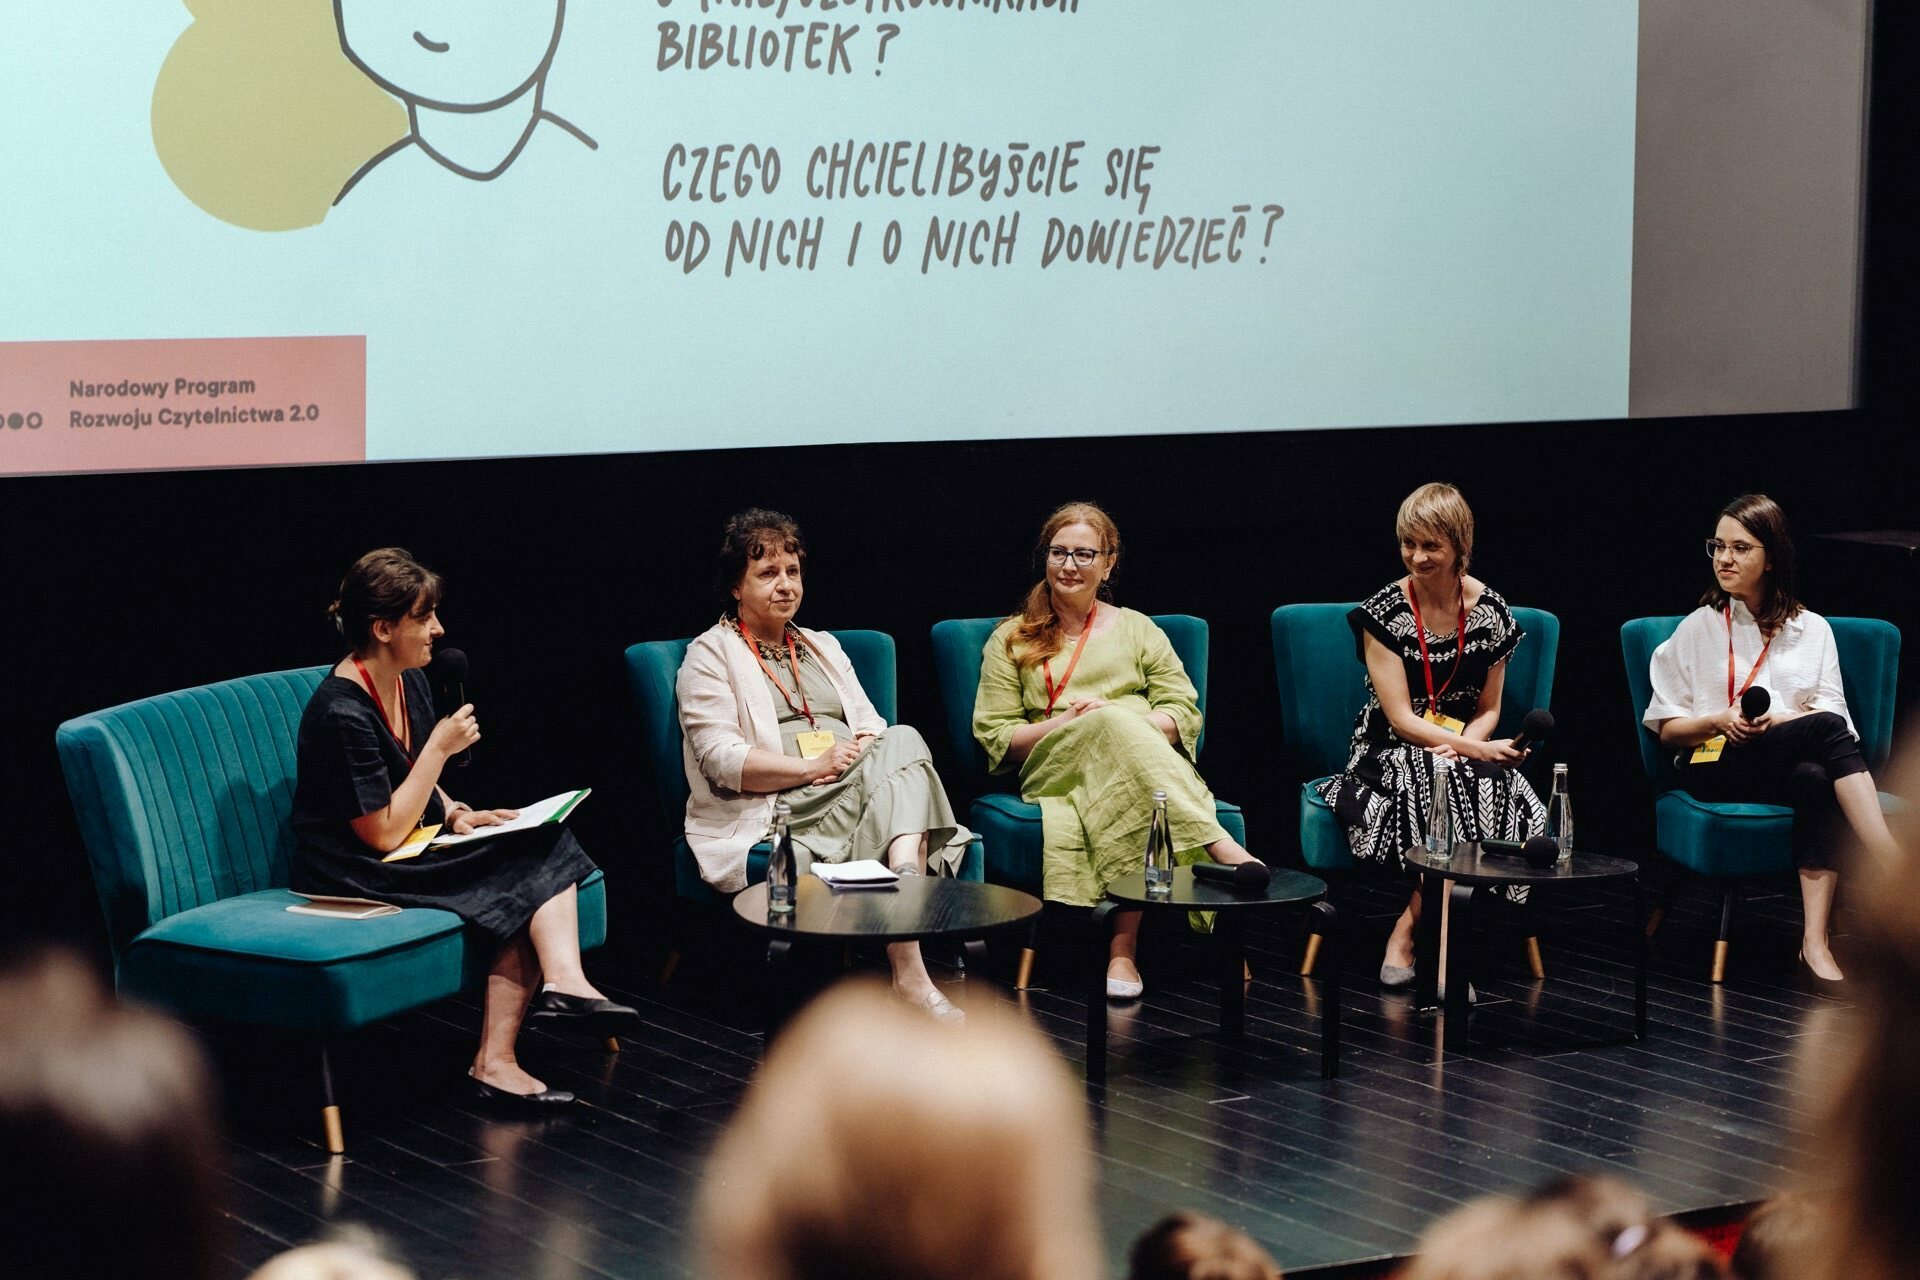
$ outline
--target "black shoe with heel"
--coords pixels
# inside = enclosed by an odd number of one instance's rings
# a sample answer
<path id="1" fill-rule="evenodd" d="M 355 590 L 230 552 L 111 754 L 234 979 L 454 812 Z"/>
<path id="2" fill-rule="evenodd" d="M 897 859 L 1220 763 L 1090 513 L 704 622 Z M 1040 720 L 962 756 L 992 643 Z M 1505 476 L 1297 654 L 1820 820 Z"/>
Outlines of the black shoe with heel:
<path id="1" fill-rule="evenodd" d="M 1813 993 L 1818 996 L 1831 999 L 1844 999 L 1847 994 L 1847 985 L 1844 979 L 1830 979 L 1817 974 L 1807 960 L 1803 949 L 1797 956 L 1797 962 Z"/>

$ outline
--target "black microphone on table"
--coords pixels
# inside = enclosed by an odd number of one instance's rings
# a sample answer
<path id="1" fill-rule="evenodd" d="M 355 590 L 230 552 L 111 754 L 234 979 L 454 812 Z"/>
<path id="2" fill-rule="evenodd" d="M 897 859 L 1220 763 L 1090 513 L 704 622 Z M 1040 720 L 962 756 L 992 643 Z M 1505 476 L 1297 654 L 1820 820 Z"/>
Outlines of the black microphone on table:
<path id="1" fill-rule="evenodd" d="M 1259 894 L 1265 891 L 1271 879 L 1271 870 L 1262 862 L 1255 860 L 1229 865 L 1208 862 L 1193 864 L 1192 869 L 1194 880 L 1223 886 L 1238 894 Z"/>
<path id="2" fill-rule="evenodd" d="M 466 688 L 469 666 L 467 656 L 459 648 L 436 649 L 426 670 L 433 695 L 436 719 L 444 719 L 467 703 Z M 456 767 L 464 768 L 471 763 L 473 748 L 469 747 L 456 754 L 449 762 Z"/>
<path id="3" fill-rule="evenodd" d="M 1554 716 L 1546 709 L 1535 709 L 1526 714 L 1520 728 L 1511 741 L 1514 751 L 1526 751 L 1551 735 L 1555 726 Z"/>

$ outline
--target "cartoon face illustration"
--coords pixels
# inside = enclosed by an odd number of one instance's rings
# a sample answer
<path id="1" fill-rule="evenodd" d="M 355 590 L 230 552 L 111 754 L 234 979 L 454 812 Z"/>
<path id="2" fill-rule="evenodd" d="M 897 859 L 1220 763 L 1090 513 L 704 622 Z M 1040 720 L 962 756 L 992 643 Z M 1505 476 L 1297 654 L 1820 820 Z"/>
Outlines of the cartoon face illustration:
<path id="1" fill-rule="evenodd" d="M 408 101 L 441 108 L 475 110 L 499 106 L 544 76 L 557 47 L 564 19 L 565 0 L 334 0 L 334 10 L 343 50 L 352 62 L 389 92 Z"/>

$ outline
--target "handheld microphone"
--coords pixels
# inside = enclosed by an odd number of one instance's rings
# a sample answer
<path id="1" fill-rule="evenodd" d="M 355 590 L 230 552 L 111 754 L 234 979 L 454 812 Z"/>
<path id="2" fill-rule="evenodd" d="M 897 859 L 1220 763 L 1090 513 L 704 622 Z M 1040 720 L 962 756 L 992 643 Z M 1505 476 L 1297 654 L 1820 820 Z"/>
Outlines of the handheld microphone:
<path id="1" fill-rule="evenodd" d="M 1771 694 L 1765 687 L 1753 685 L 1740 695 L 1741 714 L 1746 720 L 1753 721 L 1768 713 L 1771 703 Z"/>
<path id="2" fill-rule="evenodd" d="M 1262 862 L 1255 860 L 1229 866 L 1210 862 L 1194 864 L 1191 869 L 1195 880 L 1220 885 L 1238 894 L 1256 894 L 1265 892 L 1271 878 L 1271 870 Z"/>
<path id="3" fill-rule="evenodd" d="M 1554 716 L 1546 709 L 1535 709 L 1527 713 L 1519 730 L 1512 740 L 1511 745 L 1517 751 L 1527 750 L 1551 735 L 1555 726 Z"/>
<path id="4" fill-rule="evenodd" d="M 427 673 L 433 695 L 436 719 L 443 719 L 467 703 L 466 688 L 469 666 L 467 656 L 459 649 L 449 648 L 435 651 L 428 666 Z M 456 754 L 449 763 L 463 769 L 471 763 L 473 748 L 469 747 Z"/>
<path id="5" fill-rule="evenodd" d="M 1542 869 L 1552 866 L 1557 862 L 1559 855 L 1559 844 L 1553 837 L 1542 834 L 1530 837 L 1522 848 L 1522 856 L 1531 867 Z"/>

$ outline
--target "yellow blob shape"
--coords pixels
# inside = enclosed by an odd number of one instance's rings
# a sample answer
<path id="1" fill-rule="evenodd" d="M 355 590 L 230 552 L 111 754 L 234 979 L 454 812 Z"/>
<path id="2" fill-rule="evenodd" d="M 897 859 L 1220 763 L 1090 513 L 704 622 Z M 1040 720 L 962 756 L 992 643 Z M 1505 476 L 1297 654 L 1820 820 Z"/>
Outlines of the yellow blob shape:
<path id="1" fill-rule="evenodd" d="M 363 75 L 342 53 L 329 0 L 186 0 L 197 20 L 180 37 L 161 68 L 152 102 L 152 129 L 157 154 L 176 187 L 198 206 L 223 221 L 256 231 L 286 231 L 319 224 L 346 182 L 364 163 L 408 133 L 406 109 Z"/>

